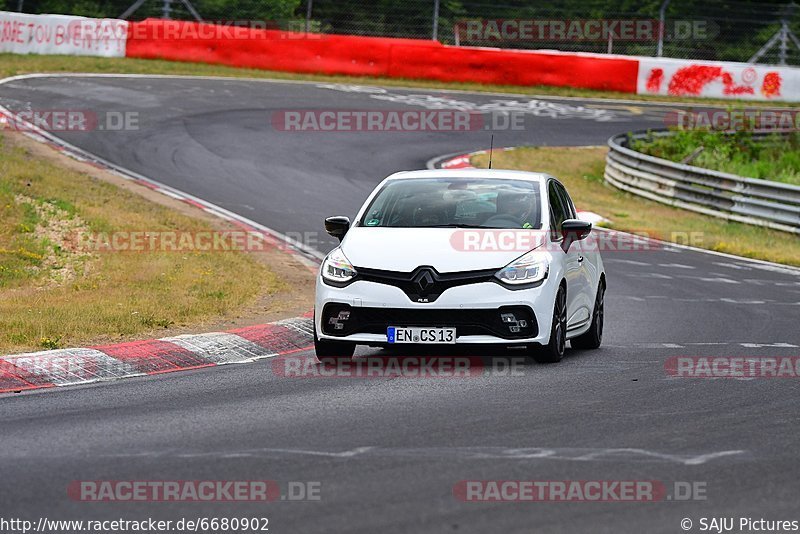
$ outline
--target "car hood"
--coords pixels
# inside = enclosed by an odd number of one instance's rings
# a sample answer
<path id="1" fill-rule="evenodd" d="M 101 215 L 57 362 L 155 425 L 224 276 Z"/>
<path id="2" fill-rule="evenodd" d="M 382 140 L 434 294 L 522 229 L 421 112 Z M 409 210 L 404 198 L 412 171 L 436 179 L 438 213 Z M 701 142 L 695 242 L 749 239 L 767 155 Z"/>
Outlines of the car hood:
<path id="1" fill-rule="evenodd" d="M 353 266 L 357 267 L 404 272 L 410 272 L 420 266 L 430 266 L 440 273 L 467 271 L 501 268 L 540 244 L 543 236 L 541 231 L 434 228 L 399 228 L 353 227 L 348 232 L 341 245 L 342 250 Z"/>

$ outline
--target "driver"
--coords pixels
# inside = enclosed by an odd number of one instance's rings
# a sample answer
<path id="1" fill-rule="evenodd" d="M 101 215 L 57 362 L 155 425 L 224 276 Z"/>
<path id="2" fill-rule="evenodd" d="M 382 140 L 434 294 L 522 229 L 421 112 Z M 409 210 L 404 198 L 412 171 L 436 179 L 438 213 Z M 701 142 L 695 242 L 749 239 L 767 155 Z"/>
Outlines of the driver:
<path id="1" fill-rule="evenodd" d="M 533 228 L 531 215 L 534 213 L 535 201 L 535 195 L 528 193 L 506 191 L 498 193 L 496 200 L 496 215 L 491 218 L 499 217 L 512 218 L 523 228 Z"/>

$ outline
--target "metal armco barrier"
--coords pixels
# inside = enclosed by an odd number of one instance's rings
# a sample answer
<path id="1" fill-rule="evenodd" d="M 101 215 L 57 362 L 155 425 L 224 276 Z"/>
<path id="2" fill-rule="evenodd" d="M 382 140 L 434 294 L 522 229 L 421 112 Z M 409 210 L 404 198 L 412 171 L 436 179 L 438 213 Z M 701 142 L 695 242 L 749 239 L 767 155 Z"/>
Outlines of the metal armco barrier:
<path id="1" fill-rule="evenodd" d="M 628 148 L 630 139 L 642 139 L 649 135 L 662 136 L 671 135 L 670 131 L 639 132 L 614 136 L 608 142 L 610 149 L 606 159 L 605 180 L 613 186 L 636 195 L 677 207 L 733 221 L 763 226 L 800 235 L 800 187 L 766 180 L 750 178 L 673 162 L 640 153 Z"/>

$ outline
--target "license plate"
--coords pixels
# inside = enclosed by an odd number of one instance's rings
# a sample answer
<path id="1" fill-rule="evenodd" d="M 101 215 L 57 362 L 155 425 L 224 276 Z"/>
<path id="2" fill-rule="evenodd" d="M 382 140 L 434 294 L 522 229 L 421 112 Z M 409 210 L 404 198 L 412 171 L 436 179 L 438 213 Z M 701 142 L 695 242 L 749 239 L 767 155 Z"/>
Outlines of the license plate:
<path id="1" fill-rule="evenodd" d="M 405 343 L 424 343 L 447 344 L 455 344 L 456 340 L 456 328 L 435 328 L 413 327 L 388 327 L 387 334 L 388 343 L 394 344 Z"/>

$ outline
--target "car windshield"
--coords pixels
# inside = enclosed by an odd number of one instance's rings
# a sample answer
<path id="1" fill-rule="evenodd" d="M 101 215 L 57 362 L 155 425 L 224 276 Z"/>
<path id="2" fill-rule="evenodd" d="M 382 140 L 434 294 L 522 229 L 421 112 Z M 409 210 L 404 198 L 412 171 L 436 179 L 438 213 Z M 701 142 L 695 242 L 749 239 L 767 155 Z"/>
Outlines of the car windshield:
<path id="1" fill-rule="evenodd" d="M 387 182 L 374 198 L 358 224 L 368 227 L 429 227 L 525 228 L 532 229 L 541 227 L 541 206 L 538 182 L 518 180 L 447 178 L 429 179 L 400 179 Z"/>

